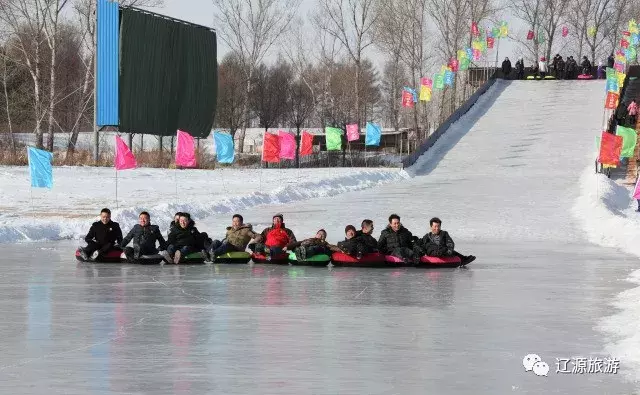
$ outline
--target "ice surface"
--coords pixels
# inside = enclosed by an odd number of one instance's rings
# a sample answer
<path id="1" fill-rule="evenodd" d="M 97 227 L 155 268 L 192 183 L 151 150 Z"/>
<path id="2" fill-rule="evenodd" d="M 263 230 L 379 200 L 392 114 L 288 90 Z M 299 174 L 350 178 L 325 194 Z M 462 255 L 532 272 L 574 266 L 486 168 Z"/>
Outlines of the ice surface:
<path id="1" fill-rule="evenodd" d="M 330 241 L 340 240 L 345 225 L 372 218 L 377 237 L 391 212 L 399 213 L 405 226 L 421 237 L 431 216 L 438 215 L 454 238 L 459 251 L 479 256 L 467 269 L 342 269 L 240 265 L 138 267 L 77 264 L 73 257 L 74 242 L 6 245 L 2 253 L 6 270 L 0 276 L 0 300 L 4 313 L 0 346 L 0 388 L 9 393 L 131 393 L 436 394 L 548 394 L 631 394 L 635 388 L 622 377 L 634 367 L 620 354 L 620 374 L 556 374 L 556 358 L 606 356 L 602 334 L 594 329 L 601 318 L 611 313 L 611 296 L 629 287 L 622 280 L 636 263 L 636 258 L 619 251 L 591 244 L 573 205 L 582 194 L 581 176 L 586 166 L 593 164 L 593 137 L 601 122 L 604 85 L 601 81 L 580 82 L 547 81 L 499 82 L 409 172 L 414 178 L 385 179 L 379 185 L 351 191 L 343 189 L 328 197 L 268 201 L 260 206 L 242 206 L 246 221 L 265 227 L 275 212 L 280 212 L 299 238 L 311 236 L 320 226 L 328 230 Z M 198 227 L 219 238 L 230 221 L 230 211 L 212 211 L 212 215 L 198 219 Z M 523 356 L 536 352 L 550 367 L 549 377 L 538 377 L 522 368 Z"/>

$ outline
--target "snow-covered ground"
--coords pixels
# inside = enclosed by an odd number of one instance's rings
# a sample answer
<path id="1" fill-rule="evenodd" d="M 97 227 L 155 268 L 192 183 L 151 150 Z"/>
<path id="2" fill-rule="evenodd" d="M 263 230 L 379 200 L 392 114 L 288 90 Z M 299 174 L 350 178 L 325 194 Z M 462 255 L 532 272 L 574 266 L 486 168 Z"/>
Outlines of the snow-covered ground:
<path id="1" fill-rule="evenodd" d="M 632 198 L 633 188 L 624 184 L 620 180 L 616 182 L 602 174 L 595 174 L 592 165 L 583 172 L 580 182 L 581 192 L 572 211 L 581 222 L 590 241 L 603 246 L 616 248 L 633 255 L 640 257 L 640 213 L 636 211 L 638 202 Z M 631 365 L 634 379 L 640 381 L 640 286 L 618 294 L 612 306 L 620 310 L 614 315 L 603 320 L 597 328 L 607 334 L 609 343 L 606 349 L 612 354 L 624 359 L 625 363 Z M 626 280 L 634 284 L 640 284 L 640 269 L 630 274 Z"/>
<path id="2" fill-rule="evenodd" d="M 145 210 L 151 213 L 152 222 L 159 224 L 165 232 L 174 213 L 178 211 L 187 211 L 197 221 L 215 214 L 227 214 L 266 204 L 284 204 L 316 197 L 328 197 L 351 191 L 363 190 L 384 183 L 401 180 L 408 176 L 399 169 L 330 168 L 324 169 L 261 169 L 185 170 L 154 169 L 144 168 L 118 172 L 117 188 L 118 198 L 116 202 L 116 172 L 112 169 L 84 167 L 54 167 L 54 186 L 51 190 L 30 188 L 28 169 L 24 167 L 0 167 L 0 242 L 72 239 L 84 237 L 91 221 L 95 220 L 103 206 L 112 209 L 113 219 L 119 222 L 124 230 L 131 228 L 137 221 L 138 212 Z"/>

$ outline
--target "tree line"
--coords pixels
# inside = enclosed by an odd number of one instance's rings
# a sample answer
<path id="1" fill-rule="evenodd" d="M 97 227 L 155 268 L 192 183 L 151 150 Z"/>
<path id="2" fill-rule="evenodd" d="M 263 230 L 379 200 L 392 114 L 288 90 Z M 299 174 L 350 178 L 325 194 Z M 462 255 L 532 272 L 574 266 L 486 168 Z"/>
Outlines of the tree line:
<path id="1" fill-rule="evenodd" d="M 471 23 L 476 22 L 481 28 L 496 25 L 500 19 L 517 17 L 525 30 L 510 28 L 509 39 L 518 42 L 518 54 L 531 64 L 542 56 L 550 57 L 557 52 L 588 57 L 596 64 L 616 48 L 627 23 L 639 10 L 639 0 L 316 0 L 309 15 L 303 15 L 300 8 L 301 0 L 212 0 L 215 11 L 215 26 L 221 46 L 229 50 L 219 61 L 218 101 L 214 125 L 236 135 L 239 151 L 243 146 L 246 127 L 285 127 L 297 129 L 355 123 L 363 127 L 368 120 L 396 129 L 406 127 L 419 131 L 440 123 L 475 90 L 466 71 L 455 73 L 455 83 L 434 95 L 431 102 L 402 109 L 400 99 L 403 86 L 418 87 L 421 77 L 430 76 L 456 55 L 456 51 L 472 43 Z M 74 154 L 79 132 L 92 130 L 96 0 L 0 0 L 0 129 L 6 137 L 0 141 L 4 148 L 15 149 L 14 132 L 34 133 L 37 146 L 52 150 L 54 133 L 68 133 L 67 154 Z M 163 0 L 120 0 L 120 4 L 150 8 L 162 14 Z M 495 59 L 485 59 L 474 66 L 496 66 Z M 560 35 L 563 27 L 570 29 L 567 38 Z M 533 39 L 527 39 L 527 30 L 535 32 Z"/>

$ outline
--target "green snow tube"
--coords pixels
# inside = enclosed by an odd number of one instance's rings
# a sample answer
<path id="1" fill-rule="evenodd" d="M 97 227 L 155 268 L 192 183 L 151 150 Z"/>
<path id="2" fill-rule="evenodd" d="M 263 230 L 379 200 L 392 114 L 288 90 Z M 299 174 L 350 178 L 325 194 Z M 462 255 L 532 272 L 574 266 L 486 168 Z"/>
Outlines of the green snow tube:
<path id="1" fill-rule="evenodd" d="M 316 266 L 326 266 L 331 261 L 331 257 L 329 255 L 323 254 L 314 255 L 310 257 L 308 257 L 303 261 L 298 261 L 294 251 L 289 251 L 289 262 L 293 265 Z"/>

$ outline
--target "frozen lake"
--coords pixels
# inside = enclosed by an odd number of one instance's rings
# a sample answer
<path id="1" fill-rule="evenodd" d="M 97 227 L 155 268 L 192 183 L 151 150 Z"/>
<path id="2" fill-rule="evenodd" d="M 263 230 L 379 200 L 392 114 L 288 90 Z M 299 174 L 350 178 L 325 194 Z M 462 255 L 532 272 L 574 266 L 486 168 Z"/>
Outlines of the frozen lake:
<path id="1" fill-rule="evenodd" d="M 393 269 L 318 268 L 258 265 L 132 266 L 76 264 L 68 257 L 74 243 L 58 242 L 35 249 L 26 245 L 12 246 L 4 255 L 5 270 L 0 278 L 3 317 L 0 364 L 2 393 L 42 393 L 91 394 L 118 393 L 193 394 L 213 393 L 346 394 L 491 393 L 628 394 L 632 391 L 619 374 L 556 374 L 556 358 L 602 355 L 602 336 L 591 329 L 596 318 L 608 314 L 606 301 L 622 287 L 615 279 L 634 263 L 626 257 L 615 254 L 604 260 L 600 248 L 579 245 L 467 244 L 481 259 L 465 269 L 422 270 L 413 268 Z M 549 377 L 539 377 L 523 369 L 522 358 L 534 352 L 550 365 Z"/>

